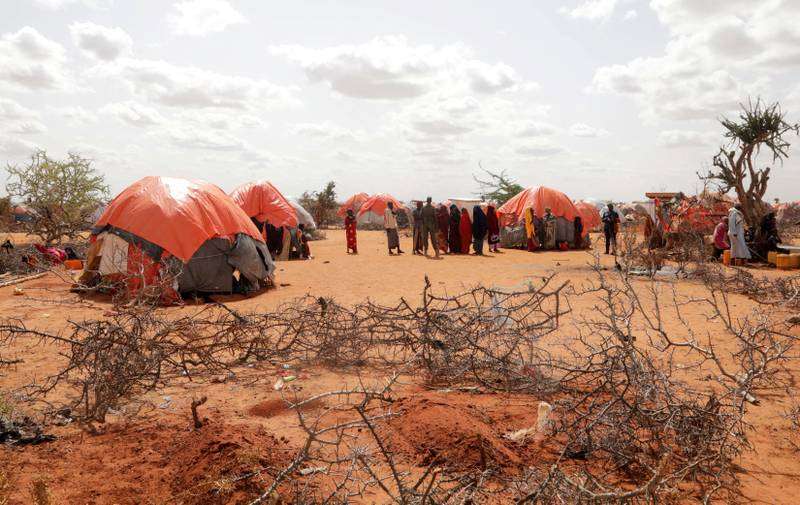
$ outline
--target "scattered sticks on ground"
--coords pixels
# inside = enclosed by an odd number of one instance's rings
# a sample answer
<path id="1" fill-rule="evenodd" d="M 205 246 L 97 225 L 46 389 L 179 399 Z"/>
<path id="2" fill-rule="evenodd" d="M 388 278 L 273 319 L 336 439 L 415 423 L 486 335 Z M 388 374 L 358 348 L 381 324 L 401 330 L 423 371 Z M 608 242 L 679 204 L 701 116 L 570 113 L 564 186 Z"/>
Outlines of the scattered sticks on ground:
<path id="1" fill-rule="evenodd" d="M 749 447 L 745 414 L 759 399 L 760 391 L 784 384 L 783 368 L 796 339 L 773 324 L 764 310 L 732 316 L 727 295 L 716 290 L 718 279 L 699 276 L 710 288 L 703 299 L 682 299 L 672 287 L 649 279 L 635 285 L 624 270 L 608 273 L 595 262 L 593 282 L 578 288 L 546 276 L 539 285 L 513 292 L 479 287 L 453 297 L 434 294 L 427 279 L 419 306 L 404 300 L 391 307 L 368 302 L 347 308 L 327 298 L 306 297 L 267 313 L 242 313 L 218 303 L 194 314 L 170 319 L 160 311 L 130 305 L 106 319 L 74 322 L 61 336 L 26 327 L 23 321 L 9 320 L 0 325 L 0 345 L 20 341 L 57 343 L 65 360 L 58 373 L 24 389 L 28 398 L 44 400 L 54 389 L 67 386 L 75 393 L 69 408 L 85 422 L 103 422 L 109 412 L 148 392 L 178 381 L 205 381 L 252 361 L 388 370 L 391 378 L 381 384 L 330 392 L 304 399 L 282 392 L 306 437 L 292 461 L 280 471 L 269 473 L 270 483 L 251 503 L 274 503 L 277 496 L 291 503 L 346 503 L 354 497 L 376 496 L 403 504 L 488 502 L 547 503 L 659 502 L 690 494 L 704 501 L 735 496 L 738 485 L 733 459 Z M 399 377 L 413 373 L 431 388 L 477 388 L 483 391 L 526 395 L 553 405 L 552 421 L 530 442 L 539 456 L 510 475 L 499 471 L 489 454 L 481 454 L 478 467 L 456 469 L 453 462 L 437 457 L 421 468 L 397 452 L 389 422 L 400 414 L 393 406 Z M 573 318 L 574 334 L 562 348 L 540 342 L 550 333 L 570 334 L 563 324 L 574 296 L 593 297 L 593 309 Z M 692 326 L 686 313 L 690 306 L 709 320 L 703 332 Z M 204 399 L 191 402 L 195 429 L 203 426 L 196 409 Z M 308 411 L 306 405 L 325 400 L 325 409 Z M 667 326 L 667 314 L 680 324 Z"/>

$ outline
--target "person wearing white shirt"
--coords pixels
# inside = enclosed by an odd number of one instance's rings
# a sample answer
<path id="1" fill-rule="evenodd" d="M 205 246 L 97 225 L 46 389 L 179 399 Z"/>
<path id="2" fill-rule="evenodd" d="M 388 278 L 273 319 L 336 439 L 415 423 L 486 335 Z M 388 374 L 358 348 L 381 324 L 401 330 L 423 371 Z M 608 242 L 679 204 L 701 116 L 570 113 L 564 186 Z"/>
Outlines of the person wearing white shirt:
<path id="1" fill-rule="evenodd" d="M 397 254 L 404 254 L 400 247 L 399 238 L 397 227 L 396 213 L 392 202 L 387 202 L 387 207 L 384 213 L 384 225 L 387 235 L 389 254 L 394 255 L 393 249 L 397 248 Z"/>

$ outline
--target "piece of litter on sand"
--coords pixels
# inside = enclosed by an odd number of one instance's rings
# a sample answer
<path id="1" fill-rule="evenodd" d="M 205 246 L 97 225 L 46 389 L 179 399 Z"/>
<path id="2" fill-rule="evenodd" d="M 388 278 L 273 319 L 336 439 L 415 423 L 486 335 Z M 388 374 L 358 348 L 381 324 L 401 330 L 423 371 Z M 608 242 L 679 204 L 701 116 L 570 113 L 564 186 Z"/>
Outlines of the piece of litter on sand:
<path id="1" fill-rule="evenodd" d="M 289 283 L 280 283 L 279 286 L 282 287 L 287 287 L 292 285 Z"/>
<path id="2" fill-rule="evenodd" d="M 164 396 L 163 399 L 164 401 L 157 407 L 161 409 L 166 409 L 170 407 L 172 402 L 172 398 L 169 396 Z"/>
<path id="3" fill-rule="evenodd" d="M 299 470 L 299 473 L 303 476 L 305 476 L 317 473 L 325 473 L 326 471 L 326 467 L 307 467 L 309 468 L 304 468 Z"/>
<path id="4" fill-rule="evenodd" d="M 283 378 L 279 378 L 275 383 L 273 386 L 273 389 L 277 391 L 282 390 L 285 384 Z"/>
<path id="5" fill-rule="evenodd" d="M 533 427 L 521 429 L 513 432 L 504 434 L 503 437 L 513 442 L 520 443 L 524 442 L 529 437 L 536 433 L 537 429 Z"/>

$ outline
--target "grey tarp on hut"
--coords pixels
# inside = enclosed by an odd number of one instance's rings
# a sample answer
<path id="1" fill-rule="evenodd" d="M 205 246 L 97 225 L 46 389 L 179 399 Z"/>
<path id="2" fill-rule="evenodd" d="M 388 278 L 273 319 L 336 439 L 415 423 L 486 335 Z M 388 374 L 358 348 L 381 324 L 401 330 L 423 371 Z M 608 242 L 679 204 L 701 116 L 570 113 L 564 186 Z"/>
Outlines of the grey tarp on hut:
<path id="1" fill-rule="evenodd" d="M 260 279 L 272 279 L 275 268 L 266 246 L 243 234 L 238 234 L 233 243 L 223 238 L 209 239 L 197 250 L 188 263 L 184 265 L 178 279 L 178 290 L 183 293 L 197 292 L 204 293 L 229 293 L 233 291 L 233 270 L 238 270 L 241 276 L 250 282 L 250 292 L 261 288 Z"/>

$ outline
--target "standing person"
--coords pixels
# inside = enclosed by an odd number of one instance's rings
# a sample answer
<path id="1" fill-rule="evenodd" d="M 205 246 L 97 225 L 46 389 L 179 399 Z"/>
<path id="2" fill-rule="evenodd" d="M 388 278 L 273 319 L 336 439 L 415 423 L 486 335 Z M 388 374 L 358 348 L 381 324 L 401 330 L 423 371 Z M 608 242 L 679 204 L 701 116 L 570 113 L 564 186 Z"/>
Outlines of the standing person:
<path id="1" fill-rule="evenodd" d="M 479 205 L 475 205 L 473 209 L 472 231 L 473 243 L 473 248 L 476 255 L 483 255 L 483 246 L 488 230 L 488 224 L 486 216 Z"/>
<path id="2" fill-rule="evenodd" d="M 437 208 L 437 217 L 438 231 L 437 238 L 440 251 L 446 254 L 448 253 L 448 242 L 449 220 L 449 212 L 447 208 L 443 203 Z"/>
<path id="3" fill-rule="evenodd" d="M 745 261 L 752 257 L 746 243 L 745 238 L 744 217 L 741 211 L 741 204 L 736 203 L 730 210 L 728 217 L 728 231 L 732 263 L 735 265 L 744 265 Z"/>
<path id="4" fill-rule="evenodd" d="M 574 218 L 574 249 L 583 249 L 584 245 L 583 232 L 583 226 L 582 219 L 579 215 Z"/>
<path id="5" fill-rule="evenodd" d="M 527 243 L 527 252 L 533 252 L 538 248 L 540 243 L 537 237 L 535 224 L 536 218 L 533 208 L 527 207 L 524 214 Z"/>
<path id="6" fill-rule="evenodd" d="M 394 254 L 393 249 L 397 248 L 397 254 L 404 254 L 400 247 L 399 237 L 397 227 L 396 213 L 394 210 L 393 202 L 389 201 L 384 213 L 384 225 L 387 235 L 388 248 L 390 256 Z"/>
<path id="7" fill-rule="evenodd" d="M 432 197 L 428 196 L 426 200 L 426 204 L 422 209 L 422 217 L 423 221 L 422 236 L 423 247 L 425 256 L 428 256 L 428 251 L 429 241 L 437 259 L 440 257 L 437 237 L 438 231 L 438 223 L 436 210 L 432 204 Z"/>
<path id="8" fill-rule="evenodd" d="M 545 239 L 544 248 L 549 250 L 556 249 L 556 219 L 550 208 L 545 208 L 545 213 L 543 217 L 545 233 Z"/>
<path id="9" fill-rule="evenodd" d="M 500 231 L 499 220 L 494 206 L 489 205 L 487 209 L 488 238 L 489 250 L 491 252 L 498 252 L 500 240 Z"/>
<path id="10" fill-rule="evenodd" d="M 449 226 L 449 236 L 448 234 L 450 254 L 457 254 L 461 253 L 461 243 L 460 230 L 461 214 L 455 204 L 450 205 Z"/>
<path id="11" fill-rule="evenodd" d="M 357 245 L 357 220 L 353 209 L 348 209 L 346 215 L 344 222 L 345 226 L 346 235 L 347 253 L 358 254 Z"/>
<path id="12" fill-rule="evenodd" d="M 459 231 L 461 243 L 460 248 L 462 254 L 468 254 L 472 239 L 472 221 L 466 208 L 462 208 L 459 227 Z"/>
<path id="13" fill-rule="evenodd" d="M 716 259 L 720 259 L 724 251 L 730 248 L 730 245 L 728 241 L 728 217 L 723 217 L 715 228 L 713 237 L 714 241 L 713 245 L 714 249 L 713 257 Z"/>
<path id="14" fill-rule="evenodd" d="M 610 246 L 614 255 L 616 255 L 617 243 L 617 236 L 620 220 L 619 214 L 614 209 L 613 203 L 608 203 L 607 208 L 603 214 L 602 219 L 604 229 L 605 245 L 605 254 L 609 254 Z"/>
<path id="15" fill-rule="evenodd" d="M 412 212 L 412 216 L 413 222 L 412 227 L 413 244 L 412 255 L 422 254 L 423 246 L 423 219 L 422 214 L 423 204 L 420 200 L 416 202 L 416 207 Z"/>

